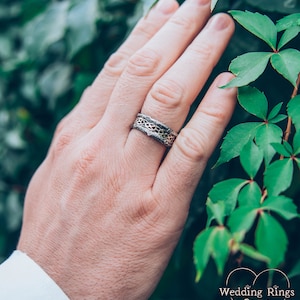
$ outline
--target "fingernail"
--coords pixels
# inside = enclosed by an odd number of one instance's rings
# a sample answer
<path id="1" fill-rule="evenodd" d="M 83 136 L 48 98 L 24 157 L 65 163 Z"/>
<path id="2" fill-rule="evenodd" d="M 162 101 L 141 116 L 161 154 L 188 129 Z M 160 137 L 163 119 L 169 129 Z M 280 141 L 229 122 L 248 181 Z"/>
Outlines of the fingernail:
<path id="1" fill-rule="evenodd" d="M 176 6 L 177 6 L 175 1 L 173 0 L 159 0 L 157 4 L 155 5 L 154 9 L 159 11 L 165 14 L 170 14 L 174 12 Z"/>
<path id="2" fill-rule="evenodd" d="M 209 21 L 207 25 L 207 28 L 209 28 L 220 31 L 226 28 L 227 28 L 230 23 L 230 21 L 229 17 L 225 14 L 221 14 L 223 13 L 216 15 L 212 17 Z"/>

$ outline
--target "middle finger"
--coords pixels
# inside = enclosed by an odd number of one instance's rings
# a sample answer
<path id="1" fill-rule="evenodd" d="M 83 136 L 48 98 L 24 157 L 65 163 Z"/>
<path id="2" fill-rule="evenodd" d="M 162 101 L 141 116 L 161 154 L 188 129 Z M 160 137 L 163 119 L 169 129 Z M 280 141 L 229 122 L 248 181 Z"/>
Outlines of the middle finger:
<path id="1" fill-rule="evenodd" d="M 162 76 L 178 58 L 206 23 L 210 13 L 210 0 L 186 0 L 180 8 L 150 41 L 130 58 L 125 69 L 117 83 L 111 97 L 102 120 L 99 124 L 100 130 L 104 127 L 109 128 L 111 133 L 121 144 L 125 145 L 131 126 L 138 112 L 140 111 L 147 94 L 156 80 Z"/>

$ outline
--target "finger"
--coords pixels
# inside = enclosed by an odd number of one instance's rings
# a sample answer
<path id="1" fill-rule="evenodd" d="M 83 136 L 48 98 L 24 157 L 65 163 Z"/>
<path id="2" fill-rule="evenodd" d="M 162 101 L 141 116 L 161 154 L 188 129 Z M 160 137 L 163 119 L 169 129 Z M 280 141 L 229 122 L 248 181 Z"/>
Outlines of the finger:
<path id="1" fill-rule="evenodd" d="M 110 127 L 112 131 L 117 132 L 123 139 L 123 145 L 126 141 L 130 127 L 141 108 L 148 92 L 155 81 L 164 74 L 167 70 L 178 58 L 192 40 L 205 24 L 210 13 L 210 0 L 187 0 L 153 38 L 141 49 L 134 54 L 130 59 L 113 92 L 104 117 L 110 124 L 106 127 Z"/>
<path id="2" fill-rule="evenodd" d="M 180 133 L 170 151 L 163 162 L 157 174 L 153 188 L 153 194 L 155 199 L 160 199 L 159 203 L 170 209 L 170 218 L 179 221 L 181 216 L 183 223 L 186 216 L 193 193 L 204 170 L 208 159 L 214 150 L 220 138 L 232 115 L 236 101 L 236 89 L 220 89 L 219 87 L 226 83 L 232 78 L 232 74 L 224 73 L 217 78 L 209 90 L 190 121 Z"/>
<path id="3" fill-rule="evenodd" d="M 85 126 L 91 128 L 100 120 L 103 113 L 104 112 L 112 91 L 130 56 L 134 54 L 139 49 L 145 45 L 152 37 L 165 23 L 172 15 L 178 7 L 178 3 L 174 0 L 160 0 L 158 5 L 157 5 L 151 10 L 147 16 L 142 18 L 135 27 L 130 35 L 115 53 L 110 56 L 103 69 L 94 81 L 91 87 L 88 88 L 83 95 L 79 103 L 74 110 L 74 113 L 81 123 L 85 123 Z"/>
<path id="4" fill-rule="evenodd" d="M 230 39 L 234 29 L 234 25 L 230 17 L 224 13 L 213 17 L 201 33 L 195 39 L 185 52 L 171 68 L 155 83 L 150 91 L 142 108 L 142 113 L 150 116 L 166 124 L 175 131 L 179 130 L 183 124 L 186 118 L 192 103 L 202 88 L 216 63 L 217 63 Z M 129 135 L 127 145 L 135 151 L 142 160 L 136 163 L 143 164 L 144 158 L 146 153 L 148 159 L 152 161 L 152 167 L 158 167 L 160 163 L 162 156 L 165 151 L 165 147 L 141 132 L 136 130 L 132 130 Z"/>

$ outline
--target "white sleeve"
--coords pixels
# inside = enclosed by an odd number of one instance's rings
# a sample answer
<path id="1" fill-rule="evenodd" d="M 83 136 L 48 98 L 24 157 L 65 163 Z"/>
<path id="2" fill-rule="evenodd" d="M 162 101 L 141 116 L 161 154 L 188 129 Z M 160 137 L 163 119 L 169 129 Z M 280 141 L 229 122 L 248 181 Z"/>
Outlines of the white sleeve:
<path id="1" fill-rule="evenodd" d="M 0 299 L 19 300 L 67 300 L 69 299 L 55 282 L 47 275 L 45 271 L 23 252 L 16 250 L 7 260 L 0 265 Z"/>

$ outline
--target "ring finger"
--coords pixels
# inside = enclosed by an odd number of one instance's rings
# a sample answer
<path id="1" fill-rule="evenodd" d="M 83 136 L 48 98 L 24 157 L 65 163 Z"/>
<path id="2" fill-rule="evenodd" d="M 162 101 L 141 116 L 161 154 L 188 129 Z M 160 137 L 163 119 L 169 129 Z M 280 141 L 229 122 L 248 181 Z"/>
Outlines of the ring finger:
<path id="1" fill-rule="evenodd" d="M 164 123 L 176 131 L 180 129 L 184 122 L 188 113 L 190 106 L 202 88 L 211 72 L 224 50 L 231 36 L 234 27 L 230 17 L 224 14 L 220 14 L 211 18 L 204 29 L 194 40 L 184 53 L 177 61 L 153 86 L 147 96 L 141 111 L 145 114 Z M 147 153 L 147 159 L 156 162 L 157 167 L 166 148 L 138 130 L 131 130 L 128 139 L 127 145 L 129 149 L 133 149 L 138 154 Z M 136 155 L 143 158 L 143 155 Z"/>

